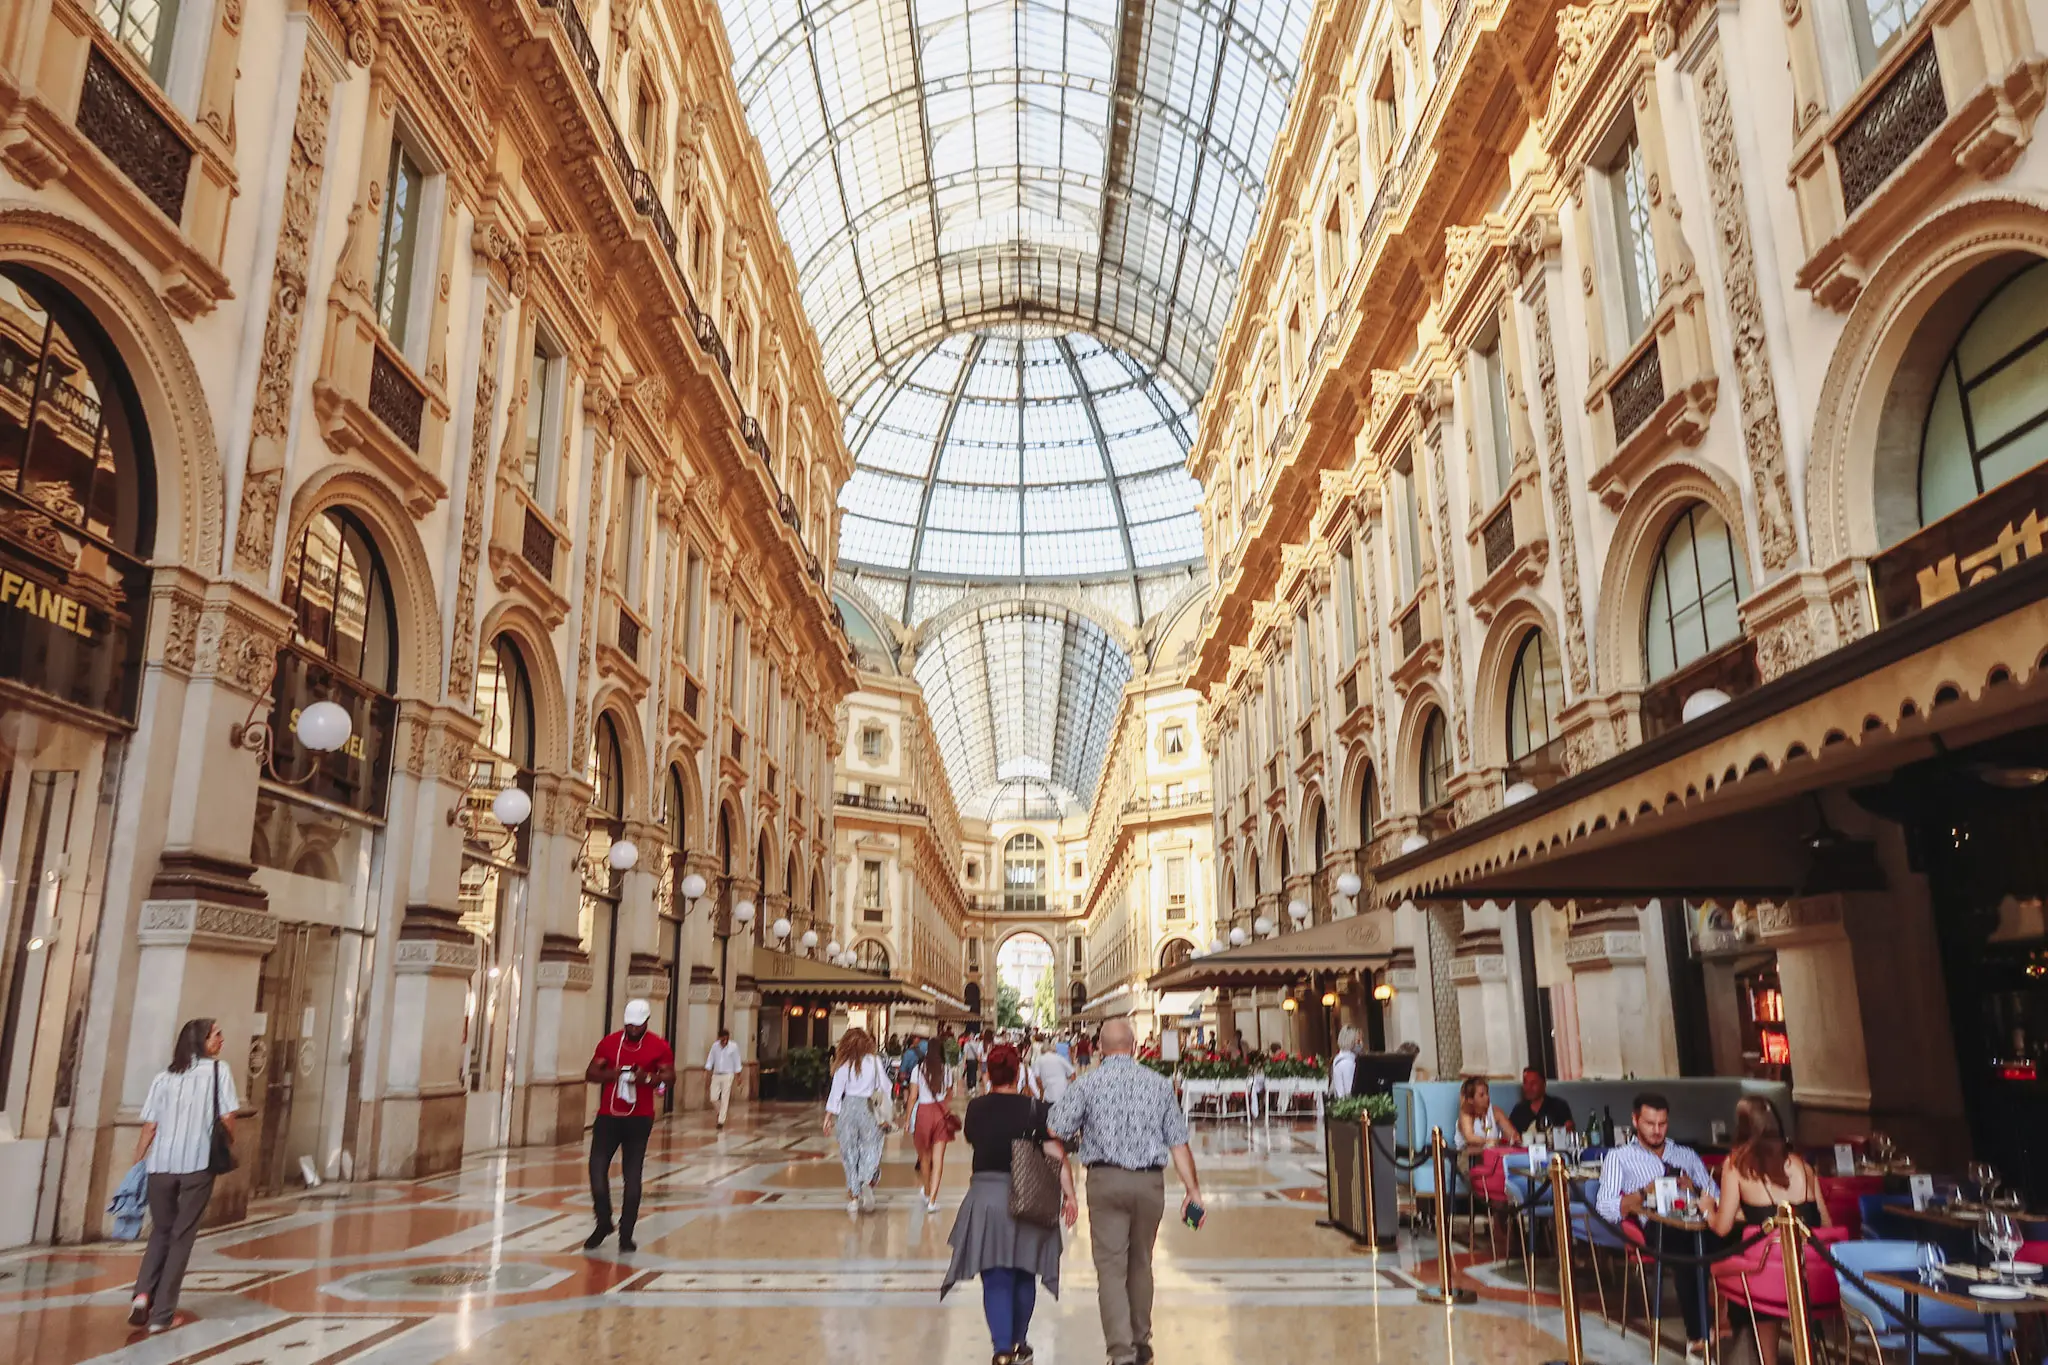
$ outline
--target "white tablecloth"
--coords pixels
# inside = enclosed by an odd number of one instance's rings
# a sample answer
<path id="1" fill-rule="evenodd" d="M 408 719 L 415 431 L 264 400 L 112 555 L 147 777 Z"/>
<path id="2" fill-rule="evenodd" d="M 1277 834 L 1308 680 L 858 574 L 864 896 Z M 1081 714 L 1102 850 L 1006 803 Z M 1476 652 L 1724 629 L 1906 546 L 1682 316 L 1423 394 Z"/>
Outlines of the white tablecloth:
<path id="1" fill-rule="evenodd" d="M 1191 1116 L 1198 1101 L 1213 1099 L 1217 1101 L 1221 1112 L 1229 1115 L 1235 1101 L 1245 1117 L 1255 1116 L 1257 1112 L 1253 1096 L 1253 1082 L 1250 1078 L 1208 1080 L 1184 1079 L 1181 1083 L 1181 1096 L 1184 1112 Z"/>
<path id="2" fill-rule="evenodd" d="M 1292 1109 L 1300 1096 L 1313 1096 L 1314 1113 L 1320 1120 L 1330 1085 L 1326 1078 L 1294 1078 L 1264 1079 L 1265 1101 L 1265 1113 L 1269 1116 L 1276 1111 L 1285 1113 Z"/>

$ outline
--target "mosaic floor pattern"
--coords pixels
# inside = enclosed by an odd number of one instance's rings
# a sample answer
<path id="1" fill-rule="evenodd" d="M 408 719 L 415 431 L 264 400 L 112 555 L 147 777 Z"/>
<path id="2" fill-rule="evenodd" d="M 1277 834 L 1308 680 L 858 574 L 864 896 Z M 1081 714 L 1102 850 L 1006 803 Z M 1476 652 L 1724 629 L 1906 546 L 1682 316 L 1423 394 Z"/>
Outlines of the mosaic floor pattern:
<path id="1" fill-rule="evenodd" d="M 769 1105 L 738 1114 L 723 1133 L 697 1114 L 662 1122 L 649 1149 L 637 1253 L 581 1251 L 591 1215 L 581 1152 L 565 1147 L 472 1156 L 459 1171 L 423 1181 L 378 1183 L 260 1202 L 245 1223 L 206 1234 L 197 1246 L 175 1330 L 148 1338 L 124 1321 L 140 1243 L 45 1249 L 0 1256 L 0 1360 L 13 1365 L 199 1365 L 424 1365 L 428 1362 L 666 1362 L 978 1365 L 990 1354 L 975 1291 L 938 1298 L 952 1213 L 969 1174 L 965 1145 L 954 1147 L 940 1213 L 925 1212 L 902 1136 L 890 1138 L 877 1210 L 856 1219 L 846 1212 L 835 1147 L 819 1134 L 815 1108 Z M 1155 1347 L 1161 1365 L 1323 1360 L 1531 1365 L 1562 1356 L 1555 1300 L 1522 1294 L 1485 1269 L 1458 1275 L 1481 1292 L 1479 1303 L 1449 1311 L 1418 1302 L 1416 1288 L 1437 1273 L 1409 1247 L 1376 1256 L 1317 1223 L 1323 1203 L 1319 1135 L 1309 1124 L 1203 1126 L 1196 1139 L 1211 1217 L 1199 1232 L 1168 1221 L 1159 1246 Z M 1060 1300 L 1042 1298 L 1031 1336 L 1042 1365 L 1098 1365 L 1105 1359 L 1083 1217 L 1068 1243 Z M 1626 1341 L 1589 1318 L 1587 1360 L 1623 1365 L 1648 1359 L 1639 1333 Z"/>

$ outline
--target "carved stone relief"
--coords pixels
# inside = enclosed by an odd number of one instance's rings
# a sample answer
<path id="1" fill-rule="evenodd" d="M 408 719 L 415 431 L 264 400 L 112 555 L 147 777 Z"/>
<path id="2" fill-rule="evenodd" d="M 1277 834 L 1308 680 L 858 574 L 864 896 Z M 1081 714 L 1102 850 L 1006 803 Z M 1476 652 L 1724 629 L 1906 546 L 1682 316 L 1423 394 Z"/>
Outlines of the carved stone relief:
<path id="1" fill-rule="evenodd" d="M 333 81 L 323 62 L 309 58 L 303 66 L 283 200 L 283 210 L 263 342 L 251 436 L 239 511 L 234 562 L 237 571 L 267 581 L 272 557 L 297 355 L 304 328 L 308 268 L 324 166 Z"/>
<path id="2" fill-rule="evenodd" d="M 1589 695 L 1591 682 L 1572 509 L 1570 479 L 1564 447 L 1564 430 L 1546 281 L 1539 287 L 1533 310 L 1544 425 L 1544 440 L 1549 462 L 1548 475 L 1558 562 L 1564 600 L 1565 647 L 1574 697 Z"/>
<path id="3" fill-rule="evenodd" d="M 1748 222 L 1722 54 L 1717 43 L 1707 56 L 1698 76 L 1702 135 L 1739 387 L 1738 391 L 1745 442 L 1757 506 L 1760 554 L 1767 570 L 1774 574 L 1794 565 L 1799 553 L 1778 403 L 1767 354 L 1765 322 Z"/>
<path id="4" fill-rule="evenodd" d="M 484 532 L 484 508 L 490 463 L 489 436 L 494 413 L 502 309 L 494 292 L 487 298 L 482 335 L 460 544 L 461 548 L 447 684 L 449 699 L 464 704 L 471 699 L 475 665 L 475 616 L 477 580 Z"/>

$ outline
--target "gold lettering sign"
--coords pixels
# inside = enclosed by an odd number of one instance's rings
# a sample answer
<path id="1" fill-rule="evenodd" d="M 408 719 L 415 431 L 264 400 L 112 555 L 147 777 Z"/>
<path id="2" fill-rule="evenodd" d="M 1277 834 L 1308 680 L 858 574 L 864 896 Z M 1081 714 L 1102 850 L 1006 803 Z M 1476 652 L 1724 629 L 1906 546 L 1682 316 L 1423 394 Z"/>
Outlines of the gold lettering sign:
<path id="1" fill-rule="evenodd" d="M 2016 566 L 2022 561 L 2042 554 L 2048 526 L 2038 510 L 2032 510 L 2018 524 L 2008 520 L 1989 546 L 1962 556 L 1948 554 L 1917 572 L 1921 608 L 1927 607 Z"/>
<path id="2" fill-rule="evenodd" d="M 88 608 L 76 599 L 12 572 L 0 572 L 0 608 L 12 607 L 16 611 L 40 618 L 86 639 L 97 638 L 88 625 Z"/>

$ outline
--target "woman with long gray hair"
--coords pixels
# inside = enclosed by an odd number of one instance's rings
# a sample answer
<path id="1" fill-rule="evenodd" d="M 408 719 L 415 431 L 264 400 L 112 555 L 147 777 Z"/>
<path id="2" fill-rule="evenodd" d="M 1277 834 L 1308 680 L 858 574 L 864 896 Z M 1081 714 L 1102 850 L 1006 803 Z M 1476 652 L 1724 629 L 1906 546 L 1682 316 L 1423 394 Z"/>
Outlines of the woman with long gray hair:
<path id="1" fill-rule="evenodd" d="M 215 1019 L 195 1018 L 182 1025 L 169 1067 L 153 1079 L 141 1112 L 143 1122 L 136 1159 L 145 1163 L 151 1231 L 131 1305 L 129 1324 L 160 1333 L 172 1326 L 192 1248 L 213 1187 L 213 1134 L 217 1119 L 232 1137 L 238 1098 L 230 1069 L 218 1059 L 225 1038 Z"/>
<path id="2" fill-rule="evenodd" d="M 871 1107 L 875 1096 L 880 1095 L 885 1106 L 889 1104 L 890 1082 L 872 1037 L 864 1028 L 852 1027 L 843 1034 L 836 1049 L 832 1087 L 827 1103 L 824 1130 L 829 1136 L 836 1131 L 847 1186 L 849 1215 L 873 1208 L 873 1187 L 878 1178 L 883 1144 L 882 1127 Z"/>

